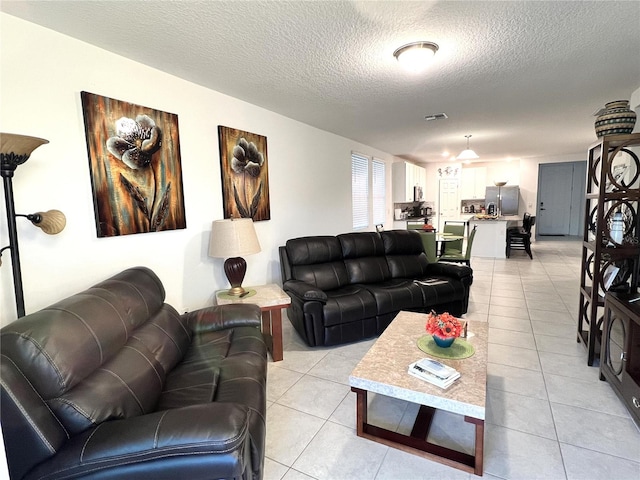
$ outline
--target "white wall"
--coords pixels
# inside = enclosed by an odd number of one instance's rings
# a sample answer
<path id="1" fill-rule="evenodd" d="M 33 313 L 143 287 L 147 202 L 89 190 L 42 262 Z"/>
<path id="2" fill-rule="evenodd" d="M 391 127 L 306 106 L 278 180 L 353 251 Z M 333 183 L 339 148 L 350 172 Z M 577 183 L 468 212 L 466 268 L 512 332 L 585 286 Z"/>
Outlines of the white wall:
<path id="1" fill-rule="evenodd" d="M 244 285 L 281 281 L 277 248 L 289 238 L 306 235 L 335 234 L 351 231 L 351 150 L 373 155 L 391 164 L 395 157 L 369 147 L 317 129 L 118 56 L 0 12 L 0 131 L 47 138 L 50 143 L 36 149 L 28 161 L 17 168 L 13 183 L 17 213 L 26 213 L 57 208 L 67 215 L 67 228 L 58 236 L 47 236 L 20 217 L 17 221 L 27 314 L 33 312 L 130 266 L 145 265 L 156 271 L 166 287 L 167 301 L 182 312 L 211 304 L 214 290 L 228 287 L 222 268 L 223 260 L 207 257 L 208 239 L 211 221 L 223 217 L 217 126 L 223 125 L 267 136 L 271 211 L 271 220 L 255 223 L 263 252 L 247 257 L 248 270 Z M 82 90 L 178 115 L 187 229 L 180 230 L 97 239 L 80 96 Z M 15 306 L 9 253 L 4 255 L 0 276 L 0 324 L 15 320 Z M 0 216 L 0 246 L 8 245 L 3 197 Z M 393 222 L 389 206 L 388 223 Z M 388 167 L 389 186 L 392 172 Z"/>

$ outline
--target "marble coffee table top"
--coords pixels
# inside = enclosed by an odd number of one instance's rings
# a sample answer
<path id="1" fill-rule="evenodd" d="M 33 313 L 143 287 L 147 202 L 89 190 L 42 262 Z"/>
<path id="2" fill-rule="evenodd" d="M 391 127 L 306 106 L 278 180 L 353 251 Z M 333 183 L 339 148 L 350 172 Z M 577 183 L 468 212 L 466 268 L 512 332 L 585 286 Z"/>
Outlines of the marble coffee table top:
<path id="1" fill-rule="evenodd" d="M 461 360 L 435 359 L 456 369 L 461 373 L 461 377 L 447 389 L 443 389 L 407 374 L 408 365 L 419 359 L 430 356 L 418 348 L 417 340 L 425 334 L 426 314 L 401 311 L 379 338 L 355 368 L 350 376 L 350 386 L 423 405 L 483 420 L 485 419 L 487 360 L 488 323 L 473 321 L 468 322 L 469 337 L 465 339 L 475 347 L 475 355 Z"/>

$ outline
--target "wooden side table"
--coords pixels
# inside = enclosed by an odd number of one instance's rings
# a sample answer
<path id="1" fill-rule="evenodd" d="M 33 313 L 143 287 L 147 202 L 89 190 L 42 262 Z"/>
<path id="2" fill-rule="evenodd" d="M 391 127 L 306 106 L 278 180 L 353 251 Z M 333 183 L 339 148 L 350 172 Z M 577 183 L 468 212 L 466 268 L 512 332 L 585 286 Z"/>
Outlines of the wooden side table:
<path id="1" fill-rule="evenodd" d="M 230 296 L 226 294 L 227 289 L 216 292 L 216 301 L 218 305 L 237 303 L 257 304 L 260 308 L 262 313 L 262 332 L 269 351 L 274 362 L 283 360 L 282 317 L 282 309 L 286 308 L 290 305 L 291 301 L 290 297 L 276 284 L 269 284 L 265 285 L 244 288 L 251 293 L 242 298 Z"/>

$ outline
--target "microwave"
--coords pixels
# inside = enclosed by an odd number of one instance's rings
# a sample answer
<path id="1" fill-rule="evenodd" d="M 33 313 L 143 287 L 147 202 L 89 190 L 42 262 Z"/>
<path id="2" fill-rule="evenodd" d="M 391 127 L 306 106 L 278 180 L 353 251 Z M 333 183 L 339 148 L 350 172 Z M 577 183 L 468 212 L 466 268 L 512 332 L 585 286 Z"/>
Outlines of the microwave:
<path id="1" fill-rule="evenodd" d="M 423 188 L 420 186 L 414 186 L 414 201 L 419 202 L 420 202 L 424 201 Z"/>

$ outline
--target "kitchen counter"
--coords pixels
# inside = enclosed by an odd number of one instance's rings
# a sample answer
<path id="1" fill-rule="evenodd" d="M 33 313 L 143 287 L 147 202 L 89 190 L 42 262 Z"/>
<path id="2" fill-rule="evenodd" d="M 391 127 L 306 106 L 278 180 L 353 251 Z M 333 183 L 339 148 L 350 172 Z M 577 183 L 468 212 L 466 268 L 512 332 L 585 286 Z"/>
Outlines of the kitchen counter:
<path id="1" fill-rule="evenodd" d="M 472 216 L 469 221 L 472 222 L 479 221 L 484 222 L 501 221 L 514 222 L 512 221 L 518 222 L 521 218 L 518 216 L 497 216 L 481 215 L 475 214 L 477 215 Z"/>
<path id="2" fill-rule="evenodd" d="M 479 216 L 481 217 L 474 216 L 469 221 L 469 229 L 476 227 L 476 232 L 472 249 L 472 256 L 495 258 L 506 258 L 506 228 L 517 225 L 519 217 L 515 216 L 487 217 Z"/>

